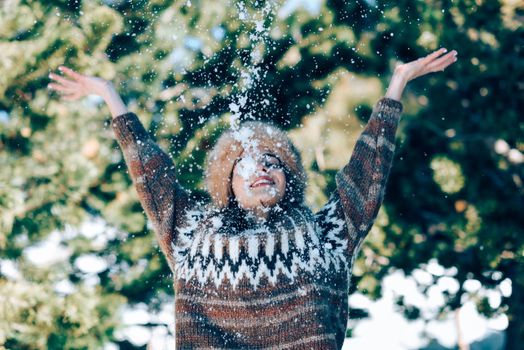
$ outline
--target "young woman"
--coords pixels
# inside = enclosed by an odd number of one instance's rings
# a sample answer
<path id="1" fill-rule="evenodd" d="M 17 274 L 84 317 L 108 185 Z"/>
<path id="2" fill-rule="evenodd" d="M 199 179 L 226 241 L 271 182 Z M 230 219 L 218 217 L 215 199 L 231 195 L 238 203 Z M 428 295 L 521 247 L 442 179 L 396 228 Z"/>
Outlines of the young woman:
<path id="1" fill-rule="evenodd" d="M 395 148 L 395 135 L 402 110 L 401 95 L 408 82 L 427 73 L 441 71 L 456 61 L 456 51 L 440 49 L 422 58 L 396 67 L 385 96 L 378 101 L 366 126 L 358 140 L 350 160 L 336 175 L 337 188 L 331 195 L 326 205 L 314 215 L 304 203 L 305 174 L 300 156 L 285 132 L 270 124 L 258 122 L 247 122 L 224 133 L 210 152 L 207 159 L 206 184 L 212 199 L 211 203 L 196 203 L 177 182 L 175 167 L 170 157 L 153 142 L 135 114 L 128 110 L 110 82 L 94 77 L 83 75 L 65 67 L 58 68 L 68 76 L 49 74 L 56 82 L 48 86 L 62 93 L 65 100 L 75 100 L 90 94 L 97 94 L 105 99 L 113 116 L 112 125 L 143 207 L 153 226 L 161 247 L 174 274 L 176 346 L 182 349 L 205 348 L 249 349 L 272 348 L 340 349 L 344 341 L 348 314 L 347 296 L 353 263 L 363 241 L 372 226 L 382 202 Z"/>

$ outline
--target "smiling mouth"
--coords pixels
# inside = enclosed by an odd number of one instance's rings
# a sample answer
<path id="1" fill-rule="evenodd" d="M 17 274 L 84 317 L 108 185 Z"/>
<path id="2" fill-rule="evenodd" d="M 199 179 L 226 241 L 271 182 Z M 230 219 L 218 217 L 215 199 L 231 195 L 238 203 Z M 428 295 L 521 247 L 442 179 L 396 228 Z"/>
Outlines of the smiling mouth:
<path id="1" fill-rule="evenodd" d="M 274 185 L 274 181 L 271 180 L 271 179 L 264 177 L 265 178 L 257 179 L 251 186 L 251 188 L 263 186 L 270 185 Z"/>

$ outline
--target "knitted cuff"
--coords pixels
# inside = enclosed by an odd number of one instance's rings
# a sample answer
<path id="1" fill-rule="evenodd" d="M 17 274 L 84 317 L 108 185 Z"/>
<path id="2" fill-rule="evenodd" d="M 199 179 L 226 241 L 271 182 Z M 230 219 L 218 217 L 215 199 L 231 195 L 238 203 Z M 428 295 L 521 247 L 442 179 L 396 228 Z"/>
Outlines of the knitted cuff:
<path id="1" fill-rule="evenodd" d="M 114 131 L 117 139 L 124 147 L 137 141 L 149 137 L 147 132 L 134 112 L 129 112 L 124 114 L 114 117 L 111 122 L 112 128 Z"/>
<path id="2" fill-rule="evenodd" d="M 400 101 L 390 98 L 386 97 L 382 97 L 376 104 L 375 106 L 375 110 L 384 112 L 384 114 L 389 115 L 394 114 L 399 115 L 402 113 L 403 107 L 402 103 Z"/>

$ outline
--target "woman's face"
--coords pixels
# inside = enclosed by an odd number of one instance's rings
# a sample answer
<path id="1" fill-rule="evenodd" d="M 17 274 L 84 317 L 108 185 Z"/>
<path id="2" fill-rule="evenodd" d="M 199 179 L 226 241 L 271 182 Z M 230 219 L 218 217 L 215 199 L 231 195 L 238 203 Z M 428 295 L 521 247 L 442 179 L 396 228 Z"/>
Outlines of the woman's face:
<path id="1" fill-rule="evenodd" d="M 281 162 L 275 155 L 270 152 L 262 150 L 255 150 L 251 151 L 244 151 L 236 161 L 233 169 L 232 180 L 233 193 L 242 208 L 248 210 L 269 208 L 275 206 L 284 197 L 286 185 L 286 179 L 283 167 Z"/>

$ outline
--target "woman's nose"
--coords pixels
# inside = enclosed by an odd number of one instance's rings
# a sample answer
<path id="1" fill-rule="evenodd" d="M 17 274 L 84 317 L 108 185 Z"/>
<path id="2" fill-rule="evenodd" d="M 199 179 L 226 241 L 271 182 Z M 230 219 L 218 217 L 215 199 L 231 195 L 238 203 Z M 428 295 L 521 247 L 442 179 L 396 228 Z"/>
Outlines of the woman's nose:
<path id="1" fill-rule="evenodd" d="M 266 163 L 262 161 L 257 161 L 256 167 L 257 171 L 257 173 L 261 173 L 267 175 L 269 174 L 270 170 Z"/>
<path id="2" fill-rule="evenodd" d="M 257 162 L 257 169 L 262 170 L 265 172 L 269 171 L 268 170 L 268 169 L 264 162 L 259 162 L 261 161 Z"/>

